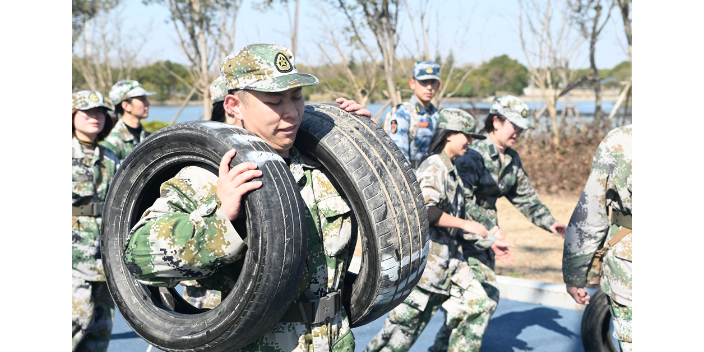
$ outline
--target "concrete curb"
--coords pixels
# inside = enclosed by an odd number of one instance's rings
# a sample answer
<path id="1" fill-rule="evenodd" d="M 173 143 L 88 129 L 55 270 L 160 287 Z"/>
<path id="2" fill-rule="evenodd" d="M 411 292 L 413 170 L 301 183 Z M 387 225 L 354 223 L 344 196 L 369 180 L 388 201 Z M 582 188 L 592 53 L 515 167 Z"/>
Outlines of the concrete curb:
<path id="1" fill-rule="evenodd" d="M 542 282 L 496 275 L 498 287 L 501 299 L 506 299 L 515 301 L 542 305 L 581 311 L 587 306 L 577 304 L 571 296 L 565 291 L 565 285 L 554 284 Z M 353 272 L 358 273 L 361 263 L 361 257 L 353 257 L 349 270 Z M 587 288 L 586 291 L 592 296 L 596 290 Z"/>

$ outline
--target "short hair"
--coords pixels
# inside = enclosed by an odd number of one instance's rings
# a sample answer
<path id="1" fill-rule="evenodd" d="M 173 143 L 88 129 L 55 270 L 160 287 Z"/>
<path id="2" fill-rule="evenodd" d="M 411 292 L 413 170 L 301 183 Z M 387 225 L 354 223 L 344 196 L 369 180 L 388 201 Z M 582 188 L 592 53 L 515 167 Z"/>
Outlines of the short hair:
<path id="1" fill-rule="evenodd" d="M 247 103 L 248 95 L 246 94 L 246 90 L 242 89 L 230 89 L 229 91 L 228 89 L 228 94 L 230 94 L 237 95 L 241 102 L 246 105 Z"/>
<path id="2" fill-rule="evenodd" d="M 114 111 L 117 118 L 122 118 L 120 117 L 124 114 L 124 110 L 121 105 L 122 102 L 121 102 L 117 104 L 116 103 Z M 129 104 L 131 104 L 131 102 L 134 97 L 131 97 L 124 100 L 122 100 L 126 102 Z"/>
<path id="3" fill-rule="evenodd" d="M 495 130 L 493 124 L 494 117 L 497 117 L 502 124 L 506 121 L 506 117 L 503 116 L 498 114 L 493 114 L 491 113 L 486 117 L 484 126 L 482 130 L 482 132 L 489 133 L 494 131 Z"/>
<path id="4" fill-rule="evenodd" d="M 114 122 L 112 118 L 108 113 L 108 108 L 101 108 L 105 116 L 105 120 L 103 128 L 98 134 L 96 138 L 96 142 L 103 141 L 110 133 L 114 126 Z M 79 109 L 72 109 L 72 136 L 75 137 L 75 126 L 73 123 L 73 121 L 78 110 Z"/>

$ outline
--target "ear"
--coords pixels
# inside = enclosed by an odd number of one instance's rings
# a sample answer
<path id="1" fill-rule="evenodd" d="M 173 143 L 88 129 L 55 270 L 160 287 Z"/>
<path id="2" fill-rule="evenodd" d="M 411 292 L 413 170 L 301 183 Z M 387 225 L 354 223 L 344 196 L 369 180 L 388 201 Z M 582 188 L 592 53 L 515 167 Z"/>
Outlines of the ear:
<path id="1" fill-rule="evenodd" d="M 409 86 L 411 89 L 415 89 L 415 84 L 416 82 L 415 78 L 411 78 L 410 80 L 409 78 Z"/>
<path id="2" fill-rule="evenodd" d="M 237 94 L 229 94 L 225 97 L 224 104 L 224 108 L 226 113 L 226 117 L 231 117 L 237 120 L 243 120 L 243 115 L 241 111 L 241 107 L 243 106 L 243 102 L 242 102 Z"/>
<path id="3" fill-rule="evenodd" d="M 497 116 L 494 116 L 493 118 L 493 122 L 494 130 L 496 130 L 500 129 L 503 125 L 503 124 Z"/>
<path id="4" fill-rule="evenodd" d="M 121 102 L 121 106 L 123 110 L 123 111 L 127 111 L 126 108 L 126 107 L 130 105 L 129 104 L 127 101 L 123 101 Z"/>

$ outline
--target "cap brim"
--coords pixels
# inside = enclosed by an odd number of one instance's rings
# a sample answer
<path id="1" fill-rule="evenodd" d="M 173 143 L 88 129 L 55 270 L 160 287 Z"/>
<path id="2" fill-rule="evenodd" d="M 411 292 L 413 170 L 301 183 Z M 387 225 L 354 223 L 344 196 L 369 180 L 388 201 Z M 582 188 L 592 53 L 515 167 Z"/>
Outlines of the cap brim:
<path id="1" fill-rule="evenodd" d="M 434 79 L 439 81 L 442 79 L 438 76 L 434 75 L 422 75 L 414 78 L 417 80 L 421 80 Z"/>
<path id="2" fill-rule="evenodd" d="M 267 92 L 279 92 L 294 88 L 306 86 L 313 86 L 319 83 L 318 79 L 314 76 L 310 74 L 298 73 L 295 73 L 258 81 L 248 85 L 245 89 Z"/>
<path id="3" fill-rule="evenodd" d="M 534 128 L 530 123 L 528 119 L 529 118 L 523 118 L 522 116 L 518 115 L 510 115 L 504 114 L 503 116 L 507 118 L 510 122 L 521 128 L 525 130 L 530 129 L 534 129 Z"/>
<path id="4" fill-rule="evenodd" d="M 487 136 L 482 134 L 471 133 L 469 134 L 472 138 L 477 139 L 483 140 L 487 138 Z"/>

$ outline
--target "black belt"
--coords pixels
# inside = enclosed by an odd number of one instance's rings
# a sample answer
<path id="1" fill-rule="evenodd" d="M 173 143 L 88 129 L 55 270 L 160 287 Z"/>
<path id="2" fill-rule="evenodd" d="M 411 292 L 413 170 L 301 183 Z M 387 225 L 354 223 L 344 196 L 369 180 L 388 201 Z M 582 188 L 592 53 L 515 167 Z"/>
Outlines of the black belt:
<path id="1" fill-rule="evenodd" d="M 282 322 L 301 322 L 307 324 L 317 324 L 328 321 L 336 316 L 341 311 L 341 295 L 339 290 L 334 292 L 330 293 L 316 301 L 292 303 L 285 314 L 279 321 Z"/>
<path id="2" fill-rule="evenodd" d="M 414 170 L 417 170 L 421 163 L 421 161 L 419 160 L 414 160 L 410 162 L 411 166 Z"/>
<path id="3" fill-rule="evenodd" d="M 86 205 L 78 206 L 72 206 L 72 216 L 101 216 L 104 205 L 104 202 L 98 203 L 91 203 Z"/>

